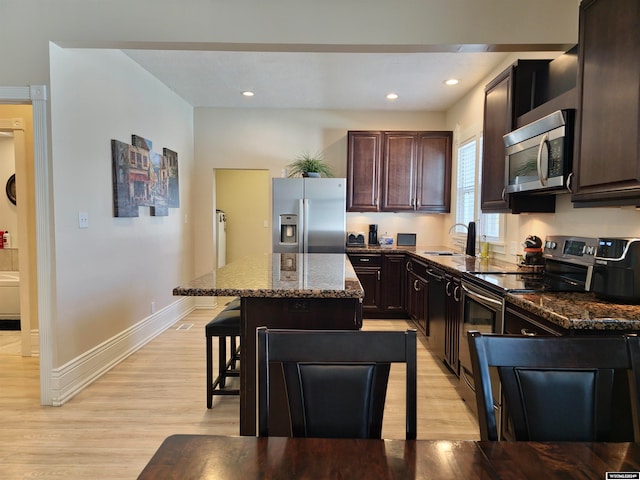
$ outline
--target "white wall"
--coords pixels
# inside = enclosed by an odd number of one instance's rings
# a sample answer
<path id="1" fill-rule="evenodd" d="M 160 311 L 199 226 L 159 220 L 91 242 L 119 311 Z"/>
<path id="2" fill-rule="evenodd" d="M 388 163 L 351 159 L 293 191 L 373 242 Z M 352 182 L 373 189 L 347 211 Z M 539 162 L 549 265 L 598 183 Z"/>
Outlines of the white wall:
<path id="1" fill-rule="evenodd" d="M 191 225 L 182 221 L 191 209 L 190 185 L 193 172 L 193 108 L 119 51 L 62 49 L 51 45 L 51 104 L 54 207 L 55 214 L 56 316 L 58 353 L 57 364 L 61 365 L 149 316 L 152 300 L 158 310 L 175 301 L 171 291 L 177 284 L 192 278 L 193 268 Z M 148 207 L 140 207 L 138 218 L 113 218 L 111 138 L 130 143 L 132 133 L 153 140 L 153 150 L 161 152 L 164 146 L 178 152 L 181 205 L 178 209 L 169 208 L 169 217 L 150 217 Z M 78 229 L 78 211 L 89 212 L 89 229 Z"/>

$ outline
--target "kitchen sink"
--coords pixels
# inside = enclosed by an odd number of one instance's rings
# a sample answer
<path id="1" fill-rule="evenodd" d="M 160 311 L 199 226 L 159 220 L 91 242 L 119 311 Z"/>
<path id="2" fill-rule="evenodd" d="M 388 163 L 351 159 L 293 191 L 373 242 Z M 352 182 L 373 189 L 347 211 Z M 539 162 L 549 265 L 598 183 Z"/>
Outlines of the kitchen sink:
<path id="1" fill-rule="evenodd" d="M 424 251 L 421 253 L 425 255 L 444 256 L 463 256 L 463 254 L 450 251 Z"/>

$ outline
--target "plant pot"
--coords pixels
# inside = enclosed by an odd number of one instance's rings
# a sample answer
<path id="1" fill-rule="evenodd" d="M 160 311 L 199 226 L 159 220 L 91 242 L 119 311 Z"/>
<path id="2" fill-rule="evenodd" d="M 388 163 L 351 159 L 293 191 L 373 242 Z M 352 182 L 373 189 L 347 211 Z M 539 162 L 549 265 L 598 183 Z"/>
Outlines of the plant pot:
<path id="1" fill-rule="evenodd" d="M 304 178 L 305 177 L 308 177 L 317 178 L 321 177 L 320 173 L 316 172 L 307 172 L 302 174 Z"/>

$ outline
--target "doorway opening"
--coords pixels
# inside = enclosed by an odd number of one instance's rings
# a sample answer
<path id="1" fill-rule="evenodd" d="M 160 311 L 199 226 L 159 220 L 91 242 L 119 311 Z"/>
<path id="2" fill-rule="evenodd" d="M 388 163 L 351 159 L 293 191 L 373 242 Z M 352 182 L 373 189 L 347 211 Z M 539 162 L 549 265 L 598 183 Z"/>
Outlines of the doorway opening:
<path id="1" fill-rule="evenodd" d="M 269 170 L 237 169 L 214 169 L 215 178 L 214 211 L 224 212 L 226 231 L 224 241 L 226 245 L 224 262 L 228 263 L 246 256 L 271 252 L 271 239 L 270 220 L 271 216 Z M 225 228 L 216 221 L 214 225 L 214 248 L 219 251 L 218 246 L 222 240 L 218 228 Z"/>
<path id="2" fill-rule="evenodd" d="M 0 251 L 0 319 L 5 329 L 13 328 L 13 335 L 2 329 L 2 353 L 7 354 L 29 356 L 38 355 L 37 298 L 37 286 L 35 282 L 35 268 L 32 249 L 34 245 L 33 239 L 29 238 L 29 226 L 33 219 L 32 183 L 33 161 L 33 148 L 29 147 L 33 143 L 32 110 L 31 105 L 0 105 L 0 185 L 6 185 L 5 195 L 0 196 L 0 230 L 5 240 Z"/>

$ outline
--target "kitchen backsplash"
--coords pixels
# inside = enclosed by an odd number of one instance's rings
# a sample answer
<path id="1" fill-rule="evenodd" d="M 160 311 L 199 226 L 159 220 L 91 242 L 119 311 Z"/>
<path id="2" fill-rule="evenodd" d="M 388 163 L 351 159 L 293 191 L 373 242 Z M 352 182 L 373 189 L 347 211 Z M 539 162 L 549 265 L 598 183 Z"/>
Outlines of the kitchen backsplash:
<path id="1" fill-rule="evenodd" d="M 397 233 L 416 233 L 416 243 L 419 245 L 441 245 L 443 240 L 443 230 L 449 226 L 443 222 L 447 216 L 439 214 L 390 213 L 348 213 L 346 217 L 346 230 L 350 232 L 364 232 L 367 239 L 369 228 L 369 224 L 378 224 L 378 237 L 386 233 L 393 236 L 395 242 Z"/>

